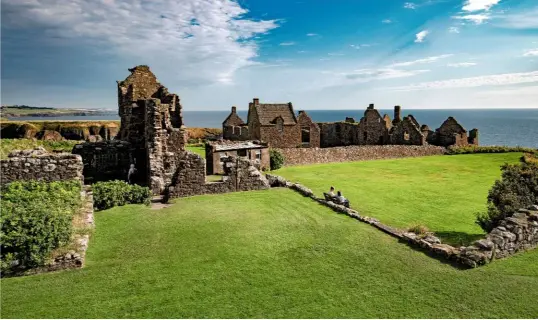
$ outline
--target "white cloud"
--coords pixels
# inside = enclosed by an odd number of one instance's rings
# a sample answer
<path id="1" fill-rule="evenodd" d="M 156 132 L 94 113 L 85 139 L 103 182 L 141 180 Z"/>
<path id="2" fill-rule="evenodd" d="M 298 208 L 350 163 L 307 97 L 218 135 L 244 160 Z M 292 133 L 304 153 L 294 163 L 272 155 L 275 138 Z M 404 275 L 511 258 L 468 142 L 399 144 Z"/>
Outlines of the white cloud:
<path id="1" fill-rule="evenodd" d="M 525 57 L 531 57 L 538 56 L 538 49 L 531 49 L 533 50 L 529 50 L 522 55 Z"/>
<path id="2" fill-rule="evenodd" d="M 515 13 L 502 15 L 497 20 L 496 25 L 507 28 L 514 29 L 538 29 L 538 7 Z"/>
<path id="3" fill-rule="evenodd" d="M 278 45 L 282 46 L 290 46 L 295 45 L 295 42 L 283 42 Z"/>
<path id="4" fill-rule="evenodd" d="M 458 27 L 450 27 L 448 30 L 449 33 L 460 33 L 460 31 Z"/>
<path id="5" fill-rule="evenodd" d="M 435 56 L 419 59 L 417 60 L 402 62 L 390 64 L 389 67 L 405 67 L 414 65 L 419 64 L 430 63 L 453 56 L 453 54 L 445 54 L 443 55 Z"/>
<path id="6" fill-rule="evenodd" d="M 352 72 L 343 74 L 347 79 L 354 80 L 358 80 L 361 82 L 366 82 L 374 80 L 387 79 L 400 78 L 405 77 L 409 77 L 428 72 L 431 70 L 405 70 L 390 68 L 381 68 L 379 69 L 364 69 L 356 70 Z"/>
<path id="7" fill-rule="evenodd" d="M 461 63 L 451 63 L 446 65 L 449 67 L 453 67 L 457 68 L 464 67 L 469 67 L 477 65 L 477 63 L 471 62 L 463 62 Z"/>
<path id="8" fill-rule="evenodd" d="M 306 36 L 313 37 L 314 36 L 318 36 L 318 34 L 314 33 L 310 33 L 306 34 Z"/>
<path id="9" fill-rule="evenodd" d="M 425 38 L 429 33 L 429 31 L 425 30 L 422 31 L 416 34 L 416 36 L 415 43 L 419 43 L 423 42 Z"/>
<path id="10" fill-rule="evenodd" d="M 462 10 L 470 12 L 485 10 L 487 11 L 492 7 L 500 2 L 502 0 L 467 0 L 464 5 L 462 9 Z"/>
<path id="11" fill-rule="evenodd" d="M 393 22 L 389 19 L 384 19 L 386 20 L 382 20 L 382 23 L 387 24 L 389 24 Z"/>
<path id="12" fill-rule="evenodd" d="M 511 97 L 525 95 L 529 95 L 538 96 L 538 86 L 526 86 L 522 87 L 510 88 L 499 90 L 501 89 L 490 90 L 479 92 L 478 95 L 489 96 L 495 95 L 496 96 L 507 96 Z"/>
<path id="13" fill-rule="evenodd" d="M 426 82 L 404 86 L 388 88 L 397 91 L 411 91 L 420 90 L 443 89 L 466 88 L 470 87 L 493 86 L 511 85 L 518 84 L 538 82 L 538 71 L 531 71 L 533 72 L 500 74 L 456 79 Z"/>
<path id="14" fill-rule="evenodd" d="M 416 9 L 417 5 L 411 2 L 407 2 L 404 4 L 404 8 L 409 9 Z"/>
<path id="15" fill-rule="evenodd" d="M 488 14 L 470 14 L 472 15 L 455 16 L 451 17 L 455 19 L 470 21 L 473 22 L 478 25 L 478 24 L 482 24 L 485 21 L 490 19 L 492 17 Z"/>
<path id="16" fill-rule="evenodd" d="M 51 38 L 72 40 L 102 46 L 128 61 L 149 64 L 153 70 L 168 70 L 171 66 L 180 71 L 174 75 L 180 82 L 192 84 L 220 82 L 231 82 L 236 71 L 241 68 L 255 64 L 252 60 L 257 56 L 258 46 L 253 37 L 267 32 L 279 26 L 275 20 L 250 20 L 244 16 L 247 12 L 238 2 L 230 0 L 210 1 L 186 0 L 179 1 L 171 0 L 149 1 L 109 0 L 92 1 L 80 0 L 3 0 L 2 10 L 9 13 L 1 23 L 14 28 L 38 28 L 45 31 Z"/>

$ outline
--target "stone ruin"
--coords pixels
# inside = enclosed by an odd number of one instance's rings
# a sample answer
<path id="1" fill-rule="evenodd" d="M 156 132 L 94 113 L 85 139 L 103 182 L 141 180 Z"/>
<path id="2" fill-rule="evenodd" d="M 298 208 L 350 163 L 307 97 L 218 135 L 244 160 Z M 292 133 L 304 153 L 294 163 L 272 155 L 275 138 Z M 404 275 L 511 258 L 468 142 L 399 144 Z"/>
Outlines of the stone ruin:
<path id="1" fill-rule="evenodd" d="M 291 104 L 267 104 L 259 103 L 259 99 L 255 98 L 249 105 L 248 122 L 246 123 L 238 116 L 236 106 L 232 107 L 232 111 L 223 123 L 223 135 L 225 139 L 238 141 L 253 139 L 260 140 L 276 148 L 294 148 L 298 147 L 321 148 L 357 145 L 431 145 L 446 147 L 453 146 L 478 145 L 478 129 L 473 129 L 468 133 L 453 117 L 449 117 L 439 128 L 432 132 L 427 125 L 422 125 L 411 115 L 401 118 L 401 106 L 394 107 L 394 117 L 393 121 L 388 114 L 382 116 L 372 103 L 366 109 L 362 118 L 357 122 L 352 117 L 346 117 L 345 121 L 329 123 L 325 122 L 314 123 L 305 111 L 300 111 L 296 118 Z"/>
<path id="2" fill-rule="evenodd" d="M 56 181 L 79 180 L 82 184 L 83 180 L 83 164 L 81 156 L 67 153 L 49 153 L 43 147 L 39 147 L 32 150 L 15 150 L 10 153 L 7 159 L 0 160 L 0 176 L 2 185 L 21 180 L 33 180 L 50 182 Z"/>
<path id="3" fill-rule="evenodd" d="M 265 183 L 246 183 L 244 179 L 245 175 L 241 170 L 246 170 L 249 177 L 258 177 L 262 182 L 261 175 L 253 172 L 253 166 L 244 164 L 237 167 L 237 171 L 229 171 L 229 174 L 237 176 L 236 183 L 232 186 L 225 184 L 206 186 L 205 178 L 206 166 L 203 158 L 186 150 L 185 146 L 188 138 L 182 115 L 182 108 L 179 97 L 175 94 L 169 93 L 167 88 L 160 84 L 148 66 L 138 66 L 128 70 L 132 73 L 123 81 L 117 81 L 119 114 L 121 119 L 120 130 L 114 141 L 88 142 L 74 146 L 73 153 L 81 155 L 84 163 L 84 174 L 87 182 L 91 182 L 115 179 L 126 180 L 129 167 L 133 163 L 137 170 L 136 183 L 147 186 L 155 193 L 167 196 L 183 196 L 207 193 L 217 193 L 241 190 L 265 188 Z M 225 178 L 234 180 L 233 176 Z"/>

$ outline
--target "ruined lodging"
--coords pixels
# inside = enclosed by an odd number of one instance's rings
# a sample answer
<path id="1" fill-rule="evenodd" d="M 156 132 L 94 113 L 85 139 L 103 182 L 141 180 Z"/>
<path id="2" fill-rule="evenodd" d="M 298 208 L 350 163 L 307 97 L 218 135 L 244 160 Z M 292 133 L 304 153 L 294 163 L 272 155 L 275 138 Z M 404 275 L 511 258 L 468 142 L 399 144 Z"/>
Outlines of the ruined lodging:
<path id="1" fill-rule="evenodd" d="M 80 180 L 82 184 L 83 178 L 83 163 L 80 156 L 66 153 L 56 153 L 58 154 L 48 153 L 42 146 L 32 150 L 13 151 L 8 155 L 8 159 L 1 160 L 0 163 L 1 184 L 3 185 L 18 180 L 34 180 L 50 182 L 55 181 Z"/>
<path id="2" fill-rule="evenodd" d="M 136 168 L 135 183 L 148 186 L 155 194 L 161 194 L 167 197 L 214 193 L 266 188 L 258 169 L 247 159 L 243 159 L 226 171 L 222 182 L 211 184 L 205 183 L 206 165 L 204 159 L 186 150 L 187 132 L 184 125 L 180 100 L 176 94 L 169 93 L 167 88 L 160 84 L 147 66 L 139 66 L 129 69 L 131 74 L 123 81 L 117 81 L 119 114 L 121 118 L 120 130 L 114 141 L 88 142 L 74 146 L 73 153 L 82 156 L 86 181 L 90 182 L 115 179 L 126 180 L 129 168 L 132 164 Z"/>
<path id="3" fill-rule="evenodd" d="M 291 103 L 260 103 L 258 98 L 254 98 L 249 104 L 247 124 L 237 115 L 236 107 L 232 107 L 232 111 L 223 123 L 223 137 L 227 140 L 256 140 L 267 142 L 270 147 L 281 148 L 310 147 L 320 147 L 320 130 L 318 125 L 303 111 L 299 111 L 298 117 L 296 116 Z"/>
<path id="4" fill-rule="evenodd" d="M 221 174 L 225 173 L 223 159 L 230 156 L 241 157 L 254 161 L 258 161 L 260 169 L 264 170 L 270 168 L 270 158 L 267 144 L 260 143 L 259 141 L 233 141 L 219 140 L 221 141 L 206 142 L 205 146 L 206 162 L 206 172 L 208 175 Z"/>
<path id="5" fill-rule="evenodd" d="M 354 118 L 347 117 L 343 122 L 323 123 L 316 123 L 302 110 L 296 117 L 291 104 L 260 104 L 256 98 L 249 104 L 248 123 L 244 123 L 237 113 L 236 107 L 232 107 L 232 112 L 223 123 L 223 135 L 225 139 L 234 140 L 242 140 L 257 139 L 267 143 L 273 148 L 319 147 L 323 148 L 343 146 L 360 145 L 432 145 L 445 147 L 452 146 L 478 145 L 478 129 L 473 129 L 468 133 L 453 117 L 449 117 L 439 128 L 432 132 L 427 125 L 421 125 L 413 115 L 408 115 L 402 118 L 400 105 L 395 107 L 393 120 L 386 114 L 382 116 L 372 103 L 366 109 L 362 118 L 357 123 Z"/>

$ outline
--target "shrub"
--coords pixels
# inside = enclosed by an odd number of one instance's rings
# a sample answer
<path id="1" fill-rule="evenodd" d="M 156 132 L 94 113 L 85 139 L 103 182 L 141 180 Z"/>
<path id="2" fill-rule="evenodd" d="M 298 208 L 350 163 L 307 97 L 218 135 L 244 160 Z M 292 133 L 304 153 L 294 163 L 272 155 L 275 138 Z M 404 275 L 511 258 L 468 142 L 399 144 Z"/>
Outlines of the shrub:
<path id="1" fill-rule="evenodd" d="M 487 212 L 478 213 L 476 223 L 482 227 L 482 229 L 488 232 L 498 225 L 499 221 L 511 215 L 519 209 L 538 203 L 538 164 L 534 163 L 523 163 L 512 165 L 506 164 L 502 166 L 502 175 L 501 179 L 496 181 L 490 190 L 487 199 L 488 207 Z"/>
<path id="2" fill-rule="evenodd" d="M 2 207 L 0 216 L 1 230 L 0 236 L 1 250 L 1 270 L 8 273 L 14 270 L 12 266 L 16 265 L 20 269 L 42 266 L 53 250 L 67 243 L 70 239 L 73 231 L 72 222 L 73 216 L 81 205 L 81 185 L 79 181 L 57 182 L 48 183 L 44 182 L 31 181 L 29 182 L 13 182 L 1 189 Z"/>
<path id="3" fill-rule="evenodd" d="M 429 232 L 429 230 L 426 226 L 420 225 L 416 225 L 411 227 L 407 230 L 410 232 L 412 232 L 418 235 L 423 235 Z"/>
<path id="4" fill-rule="evenodd" d="M 92 185 L 94 204 L 94 208 L 97 210 L 103 210 L 111 208 L 115 206 L 122 206 L 126 204 L 142 204 L 149 205 L 151 200 L 152 194 L 149 188 L 136 185 L 131 185 L 124 181 L 114 180 L 115 181 L 99 182 Z"/>
<path id="5" fill-rule="evenodd" d="M 521 157 L 521 161 L 527 163 L 533 163 L 538 164 L 538 151 L 537 151 L 533 153 L 523 153 L 525 154 Z"/>
<path id="6" fill-rule="evenodd" d="M 496 153 L 519 152 L 528 152 L 530 153 L 537 152 L 537 150 L 532 148 L 520 147 L 496 146 L 465 146 L 459 147 L 449 147 L 446 154 L 451 155 L 463 154 L 482 153 Z"/>
<path id="7" fill-rule="evenodd" d="M 271 170 L 276 170 L 282 167 L 284 163 L 284 158 L 282 154 L 278 151 L 274 149 L 270 149 L 270 166 Z"/>

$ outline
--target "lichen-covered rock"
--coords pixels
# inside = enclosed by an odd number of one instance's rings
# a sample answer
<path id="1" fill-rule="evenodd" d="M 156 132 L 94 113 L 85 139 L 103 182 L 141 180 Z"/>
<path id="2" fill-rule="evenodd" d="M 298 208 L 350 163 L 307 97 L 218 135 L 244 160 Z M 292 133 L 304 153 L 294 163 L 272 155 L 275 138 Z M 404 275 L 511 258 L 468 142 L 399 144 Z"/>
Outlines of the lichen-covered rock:
<path id="1" fill-rule="evenodd" d="M 288 181 L 284 178 L 278 175 L 266 174 L 266 177 L 271 187 L 287 187 L 288 185 L 287 186 Z"/>
<path id="2" fill-rule="evenodd" d="M 296 184 L 298 183 L 291 185 L 291 188 L 297 191 L 303 195 L 309 197 L 313 195 L 313 191 L 308 188 L 300 184 Z"/>

